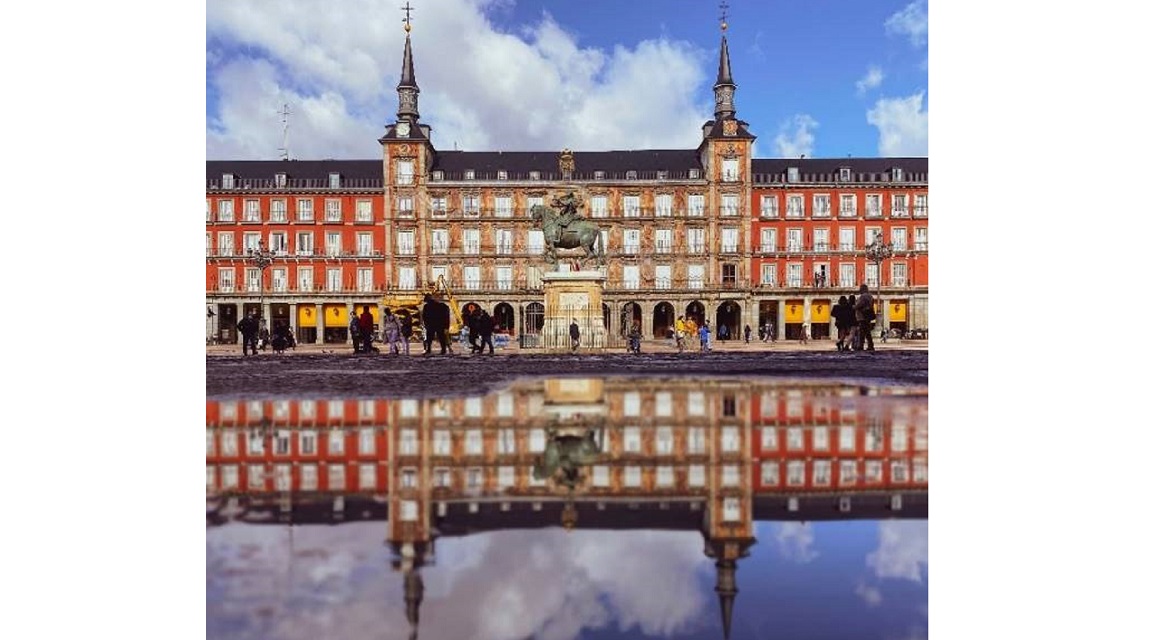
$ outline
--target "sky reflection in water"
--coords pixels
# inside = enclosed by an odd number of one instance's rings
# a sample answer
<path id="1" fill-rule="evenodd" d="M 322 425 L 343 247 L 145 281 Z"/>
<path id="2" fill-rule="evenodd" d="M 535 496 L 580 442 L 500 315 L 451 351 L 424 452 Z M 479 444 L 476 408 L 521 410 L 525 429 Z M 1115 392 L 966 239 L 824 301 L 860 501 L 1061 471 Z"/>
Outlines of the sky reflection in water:
<path id="1" fill-rule="evenodd" d="M 255 523 L 235 505 L 259 501 L 263 492 L 210 490 L 210 511 L 232 498 L 233 515 L 211 521 L 207 533 L 207 625 L 209 638 L 411 638 L 414 575 L 422 579 L 422 597 L 418 598 L 418 633 L 420 638 L 539 639 L 672 637 L 723 638 L 716 560 L 705 554 L 708 537 L 724 541 L 722 530 L 705 520 L 717 503 L 703 499 L 700 508 L 689 510 L 678 498 L 704 495 L 687 489 L 661 494 L 675 504 L 661 516 L 659 503 L 644 503 L 623 530 L 610 528 L 612 510 L 596 516 L 596 499 L 576 500 L 580 519 L 570 532 L 561 528 L 556 512 L 500 511 L 495 501 L 475 520 L 464 510 L 450 512 L 421 562 L 404 563 L 396 545 L 397 523 L 381 517 L 359 521 L 351 514 L 340 524 Z M 809 504 L 811 478 L 801 491 L 766 487 L 755 467 L 772 456 L 759 435 L 741 443 L 743 496 L 751 510 L 743 515 L 753 540 L 737 563 L 731 638 L 867 638 L 899 640 L 928 637 L 926 480 L 912 488 L 834 486 L 833 496 L 868 494 L 886 499 L 887 509 L 827 507 L 793 513 L 764 500 L 798 496 Z M 788 425 L 876 424 L 875 415 L 888 416 L 884 458 L 900 457 L 902 446 L 891 443 L 891 427 L 923 432 L 911 447 L 926 455 L 926 393 L 891 396 L 855 386 L 803 387 L 801 395 L 788 386 L 709 386 L 696 381 L 693 390 L 705 392 L 708 419 L 738 418 L 745 435 L 778 424 L 785 442 Z M 627 411 L 626 387 L 597 388 L 606 404 L 609 430 L 616 421 L 614 409 Z M 636 500 L 653 495 L 654 472 L 641 490 L 603 489 L 600 502 L 628 494 Z M 923 510 L 889 510 L 892 495 L 923 496 Z M 663 410 L 644 405 L 642 425 L 658 425 Z M 535 519 L 530 528 L 504 528 L 501 518 Z M 788 423 L 789 404 L 802 398 L 805 415 Z M 396 492 L 378 491 L 377 495 L 396 514 Z M 724 398 L 736 395 L 736 416 L 725 416 Z M 643 386 L 644 402 L 656 401 L 659 386 Z M 764 408 L 766 398 L 781 398 L 776 417 Z M 404 427 L 391 415 L 379 422 L 393 432 Z M 225 428 L 209 409 L 209 432 Z M 463 536 L 452 520 L 467 523 L 475 531 Z M 293 490 L 294 502 L 307 503 L 307 490 Z M 658 447 L 657 439 L 644 432 L 645 446 Z M 686 488 L 686 474 L 679 474 L 676 487 Z M 799 459 L 820 457 L 818 452 L 805 451 Z M 692 412 L 675 405 L 674 416 Z M 650 468 L 656 458 L 637 461 Z M 396 486 L 393 470 L 386 487 Z M 293 522 L 318 519 L 292 516 Z M 910 414 L 899 406 L 913 404 Z"/>

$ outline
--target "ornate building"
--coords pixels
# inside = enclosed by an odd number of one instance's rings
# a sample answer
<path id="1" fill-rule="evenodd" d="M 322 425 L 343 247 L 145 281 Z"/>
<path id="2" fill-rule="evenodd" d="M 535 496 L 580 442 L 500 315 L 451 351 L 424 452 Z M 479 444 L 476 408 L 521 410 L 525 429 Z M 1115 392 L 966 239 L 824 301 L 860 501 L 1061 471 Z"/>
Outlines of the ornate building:
<path id="1" fill-rule="evenodd" d="M 705 555 L 716 563 L 716 588 L 726 633 L 735 603 L 737 563 L 756 544 L 754 522 L 927 517 L 928 466 L 927 399 L 925 390 L 877 391 L 846 383 L 725 380 L 559 379 L 522 382 L 489 395 L 445 399 L 209 400 L 207 442 L 208 522 L 293 523 L 387 520 L 387 542 L 395 553 L 394 569 L 403 572 L 408 621 L 417 628 L 423 588 L 421 569 L 434 562 L 436 539 L 510 528 L 667 529 L 699 531 Z M 570 487 L 539 469 L 555 449 L 556 433 L 572 429 L 591 430 L 597 453 L 577 464 Z"/>
<path id="2" fill-rule="evenodd" d="M 436 150 L 430 125 L 421 122 L 410 32 L 406 38 L 395 122 L 384 127 L 381 160 L 269 161 L 207 161 L 207 297 L 210 336 L 232 343 L 237 317 L 262 305 L 261 316 L 293 325 L 301 342 L 344 342 L 349 311 L 367 304 L 373 311 L 386 290 L 418 290 L 444 277 L 461 303 L 474 302 L 491 311 L 501 329 L 518 336 L 538 331 L 542 318 L 543 235 L 529 216 L 531 207 L 571 191 L 583 199 L 583 215 L 601 226 L 608 257 L 603 313 L 610 332 L 618 335 L 636 321 L 647 338 L 664 337 L 678 315 L 689 315 L 740 334 L 744 325 L 777 327 L 780 338 L 795 338 L 806 323 L 815 335 L 826 335 L 830 304 L 865 281 L 881 288 L 884 326 L 927 328 L 927 158 L 753 159 L 750 125 L 736 117 L 734 82 L 725 34 L 721 39 L 712 119 L 702 125 L 700 144 L 694 149 L 607 151 L 474 152 Z M 863 249 L 879 231 L 896 253 L 884 263 L 869 262 Z M 262 246 L 272 254 L 262 269 L 249 255 Z"/>

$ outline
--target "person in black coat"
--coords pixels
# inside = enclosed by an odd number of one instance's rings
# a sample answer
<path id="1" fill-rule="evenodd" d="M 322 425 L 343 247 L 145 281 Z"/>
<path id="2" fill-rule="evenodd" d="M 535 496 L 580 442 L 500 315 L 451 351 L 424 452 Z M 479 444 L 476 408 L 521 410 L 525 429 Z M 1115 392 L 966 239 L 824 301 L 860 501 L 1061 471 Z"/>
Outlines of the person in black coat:
<path id="1" fill-rule="evenodd" d="M 424 295 L 423 322 L 425 329 L 425 354 L 430 353 L 433 338 L 439 342 L 441 355 L 447 354 L 448 349 L 446 332 L 450 321 L 450 310 L 446 304 L 437 300 L 430 295 Z"/>
<path id="2" fill-rule="evenodd" d="M 836 343 L 837 351 L 844 351 L 848 349 L 849 345 L 846 341 L 849 335 L 850 329 L 854 320 L 854 311 L 849 304 L 846 296 L 840 296 L 837 304 L 833 306 L 830 313 L 834 320 L 837 333 L 837 341 Z"/>
<path id="3" fill-rule="evenodd" d="M 242 346 L 243 355 L 246 355 L 250 346 L 252 355 L 257 355 L 257 338 L 259 330 L 259 321 L 254 311 L 251 311 L 245 318 L 241 319 L 237 326 L 242 336 L 243 341 Z"/>
<path id="4" fill-rule="evenodd" d="M 485 344 L 489 350 L 489 354 L 494 354 L 494 346 L 492 340 L 492 336 L 494 328 L 494 321 L 487 311 L 484 310 L 479 313 L 479 317 L 475 322 L 479 337 L 478 353 L 484 353 Z"/>

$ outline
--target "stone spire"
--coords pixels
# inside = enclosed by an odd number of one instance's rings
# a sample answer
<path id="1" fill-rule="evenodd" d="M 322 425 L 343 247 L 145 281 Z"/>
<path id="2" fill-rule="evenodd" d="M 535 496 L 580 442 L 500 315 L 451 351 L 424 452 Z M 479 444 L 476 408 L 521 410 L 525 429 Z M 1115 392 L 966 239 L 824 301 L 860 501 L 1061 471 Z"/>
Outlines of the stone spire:
<path id="1" fill-rule="evenodd" d="M 404 571 L 404 597 L 407 620 L 409 624 L 409 640 L 418 640 L 419 610 L 423 599 L 424 585 L 419 567 Z"/>
<path id="2" fill-rule="evenodd" d="M 735 580 L 736 562 L 732 560 L 720 560 L 716 562 L 717 572 L 717 581 L 715 589 L 719 598 L 725 640 L 729 639 L 735 597 L 738 592 Z"/>
<path id="3" fill-rule="evenodd" d="M 409 19 L 405 19 L 404 28 L 406 32 L 401 78 L 397 88 L 399 96 L 399 106 L 397 112 L 397 119 L 415 125 L 419 119 L 418 106 L 418 100 L 419 88 L 416 82 L 410 39 L 410 33 L 411 27 Z"/>
<path id="4" fill-rule="evenodd" d="M 717 121 L 734 118 L 735 113 L 734 100 L 734 94 L 736 86 L 732 78 L 726 35 L 721 37 L 721 47 L 719 65 L 716 83 L 713 87 L 715 98 L 715 117 Z M 726 23 L 722 26 L 726 29 Z"/>

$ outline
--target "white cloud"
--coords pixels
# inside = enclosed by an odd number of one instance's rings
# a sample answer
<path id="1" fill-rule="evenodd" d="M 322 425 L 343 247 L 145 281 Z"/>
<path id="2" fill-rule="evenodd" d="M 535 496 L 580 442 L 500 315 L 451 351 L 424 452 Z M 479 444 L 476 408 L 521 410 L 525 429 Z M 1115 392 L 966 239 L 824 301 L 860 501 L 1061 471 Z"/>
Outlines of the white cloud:
<path id="1" fill-rule="evenodd" d="M 899 578 L 922 583 L 928 560 L 928 523 L 924 521 L 884 521 L 878 524 L 879 544 L 877 550 L 867 555 L 865 561 L 867 566 L 872 568 L 878 578 Z"/>
<path id="2" fill-rule="evenodd" d="M 420 100 L 421 120 L 433 126 L 433 142 L 440 148 L 523 150 L 570 148 L 679 148 L 697 145 L 699 126 L 710 117 L 708 104 L 692 104 L 692 98 L 706 82 L 709 54 L 692 44 L 663 37 L 607 51 L 586 47 L 548 15 L 517 34 L 498 32 L 485 15 L 500 3 L 477 0 L 441 0 L 435 11 L 413 12 L 412 47 Z M 375 157 L 385 125 L 395 119 L 397 84 L 405 37 L 394 7 L 371 0 L 345 0 L 324 9 L 303 0 L 285 0 L 271 5 L 261 0 L 208 0 L 207 9 L 210 79 L 218 96 L 219 117 L 209 125 L 208 158 L 274 158 L 283 129 L 276 112 L 286 102 L 291 105 L 290 146 L 293 158 Z"/>
<path id="3" fill-rule="evenodd" d="M 797 114 L 790 120 L 781 125 L 778 133 L 774 139 L 774 149 L 777 157 L 798 157 L 802 155 L 812 158 L 814 147 L 814 137 L 813 130 L 819 126 L 817 121 L 808 114 Z"/>
<path id="4" fill-rule="evenodd" d="M 814 537 L 813 530 L 810 523 L 790 522 L 785 522 L 777 525 L 775 540 L 782 556 L 797 563 L 809 563 L 819 556 L 818 552 L 813 549 Z"/>
<path id="5" fill-rule="evenodd" d="M 876 587 L 867 585 L 861 582 L 857 586 L 855 590 L 856 595 L 860 596 L 869 607 L 874 607 L 882 604 L 882 595 Z"/>
<path id="6" fill-rule="evenodd" d="M 876 66 L 869 66 L 868 70 L 865 76 L 856 82 L 857 94 L 862 95 L 869 90 L 879 86 L 884 78 L 882 69 Z"/>
<path id="7" fill-rule="evenodd" d="M 917 0 L 891 16 L 885 22 L 885 29 L 888 34 L 907 35 L 913 47 L 922 47 L 927 45 L 928 39 L 928 13 L 926 0 Z"/>
<path id="8" fill-rule="evenodd" d="M 708 585 L 714 582 L 714 570 L 703 553 L 699 532 L 631 531 L 564 531 L 557 528 L 532 531 L 504 531 L 438 540 L 436 562 L 422 570 L 426 590 L 420 612 L 420 636 L 485 640 L 528 636 L 544 640 L 570 640 L 612 624 L 625 631 L 635 626 L 650 636 L 682 635 L 717 621 L 703 617 L 714 597 Z M 224 638 L 273 637 L 289 640 L 315 638 L 407 638 L 408 627 L 404 611 L 402 574 L 392 569 L 386 522 L 294 526 L 291 540 L 284 527 L 229 524 L 208 530 L 207 550 L 209 636 Z"/>
<path id="9" fill-rule="evenodd" d="M 923 105 L 925 91 L 902 98 L 886 98 L 878 100 L 873 108 L 866 113 L 867 122 L 879 129 L 879 155 L 884 157 L 899 156 L 928 156 L 928 114 Z"/>

